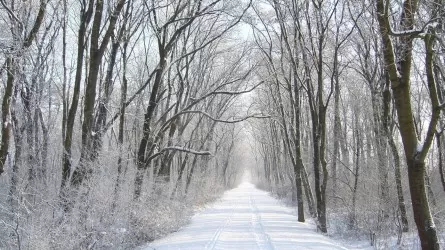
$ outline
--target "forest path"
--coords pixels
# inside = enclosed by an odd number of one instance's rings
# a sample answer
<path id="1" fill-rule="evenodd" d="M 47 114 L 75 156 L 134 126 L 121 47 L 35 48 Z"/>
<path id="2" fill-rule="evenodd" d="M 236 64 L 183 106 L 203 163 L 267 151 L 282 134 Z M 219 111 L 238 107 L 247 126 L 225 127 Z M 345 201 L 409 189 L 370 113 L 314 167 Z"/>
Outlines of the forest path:
<path id="1" fill-rule="evenodd" d="M 316 232 L 313 225 L 298 222 L 293 209 L 284 206 L 277 200 L 267 193 L 256 188 L 253 184 L 246 182 L 234 189 L 227 191 L 221 199 L 204 210 L 193 216 L 191 223 L 179 231 L 159 240 L 154 241 L 143 249 L 147 250 L 182 249 L 249 249 L 278 249 L 324 249 L 328 250 L 345 249 L 334 241 Z"/>

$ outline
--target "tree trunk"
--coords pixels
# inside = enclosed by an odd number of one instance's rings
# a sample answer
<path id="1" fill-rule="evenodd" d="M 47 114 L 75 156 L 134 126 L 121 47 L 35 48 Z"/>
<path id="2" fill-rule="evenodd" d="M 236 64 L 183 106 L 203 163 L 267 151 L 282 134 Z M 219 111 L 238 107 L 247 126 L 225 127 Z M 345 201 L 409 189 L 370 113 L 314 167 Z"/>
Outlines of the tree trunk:
<path id="1" fill-rule="evenodd" d="M 398 202 L 400 213 L 402 225 L 402 231 L 404 232 L 408 232 L 409 230 L 407 215 L 406 208 L 404 200 L 403 187 L 402 189 L 401 174 L 400 157 L 396 146 L 394 140 L 392 136 L 391 135 L 388 139 L 390 148 L 392 152 L 394 162 L 395 174 L 396 187 L 397 191 Z"/>
<path id="2" fill-rule="evenodd" d="M 426 195 L 424 173 L 425 175 L 425 162 L 420 162 L 410 158 L 407 162 L 408 164 L 408 176 L 410 184 L 411 200 L 413 208 L 414 215 L 414 219 L 418 229 L 419 238 L 421 239 L 421 243 L 422 249 L 435 249 L 439 250 L 440 248 L 436 229 L 430 212 L 428 200 Z"/>
<path id="3" fill-rule="evenodd" d="M 444 174 L 443 159 L 442 142 L 442 136 L 441 138 L 442 133 L 438 134 L 437 133 L 436 136 L 437 147 L 439 156 L 439 172 L 441 183 L 444 191 L 445 193 L 445 179 Z"/>
<path id="4" fill-rule="evenodd" d="M 115 27 L 117 20 L 126 0 L 119 0 L 113 9 L 108 20 L 109 23 L 104 34 L 101 42 L 99 43 L 100 34 L 102 29 L 101 24 L 103 17 L 103 12 L 104 4 L 102 0 L 97 0 L 96 2 L 94 19 L 92 25 L 90 37 L 89 67 L 85 90 L 83 113 L 82 132 L 82 138 L 81 157 L 79 165 L 73 172 L 71 182 L 71 186 L 78 188 L 85 180 L 89 178 L 92 172 L 90 164 L 95 158 L 95 154 L 93 146 L 93 139 L 98 132 L 99 131 L 94 131 L 94 111 L 96 100 L 96 91 L 100 66 L 101 65 L 104 53 L 114 32 Z"/>
<path id="5" fill-rule="evenodd" d="M 307 199 L 307 202 L 310 214 L 312 218 L 316 218 L 317 217 L 317 213 L 316 209 L 315 202 L 312 190 L 307 172 L 305 168 L 302 168 L 302 182 L 304 189 L 305 195 Z"/>
<path id="6" fill-rule="evenodd" d="M 125 104 L 127 100 L 127 91 L 128 87 L 127 72 L 127 51 L 128 41 L 125 41 L 123 46 L 122 53 L 123 62 L 122 77 L 121 96 L 120 105 L 121 109 L 121 113 L 119 119 L 118 145 L 119 149 L 119 154 L 117 164 L 118 164 L 117 175 L 114 190 L 114 197 L 112 207 L 114 210 L 119 197 L 120 188 L 122 180 L 122 175 L 124 167 L 123 159 L 124 151 L 123 149 L 124 145 L 124 135 L 126 106 Z"/>
<path id="7" fill-rule="evenodd" d="M 396 57 L 394 53 L 393 42 L 389 32 L 391 28 L 390 19 L 383 0 L 376 1 L 377 15 L 383 46 L 384 63 L 390 80 L 398 118 L 400 131 L 401 135 L 408 167 L 408 174 L 414 217 L 421 243 L 422 249 L 427 250 L 431 249 L 436 250 L 440 249 L 437 233 L 431 214 L 425 188 L 425 159 L 432 143 L 440 112 L 435 80 L 432 70 L 433 44 L 430 34 L 426 34 L 424 37 L 426 51 L 425 64 L 427 83 L 432 108 L 431 111 L 431 116 L 426 137 L 422 145 L 419 144 L 412 111 L 410 91 L 410 85 L 413 43 L 414 37 L 409 35 L 400 37 L 400 45 L 401 49 Z M 417 12 L 417 1 L 408 0 L 403 2 L 400 26 L 401 30 L 414 30 L 415 15 Z"/>
<path id="8" fill-rule="evenodd" d="M 38 110 L 39 114 L 39 118 L 41 126 L 43 137 L 43 141 L 41 157 L 42 158 L 40 175 L 43 182 L 45 188 L 47 186 L 47 182 L 46 178 L 47 178 L 48 158 L 49 138 L 49 133 L 48 128 L 45 124 L 43 117 L 42 111 L 40 109 Z"/>
<path id="9" fill-rule="evenodd" d="M 12 125 L 14 132 L 14 142 L 15 150 L 14 159 L 11 176 L 10 185 L 8 196 L 8 200 L 11 207 L 12 211 L 17 212 L 18 208 L 19 201 L 22 199 L 19 197 L 18 188 L 20 175 L 19 171 L 22 166 L 22 159 L 23 137 L 22 129 L 19 125 L 15 112 L 11 110 L 10 114 L 11 118 Z M 11 105 L 15 107 L 15 101 L 11 99 Z M 15 99 L 14 95 L 12 98 Z"/>
<path id="10" fill-rule="evenodd" d="M 384 219 L 388 219 L 390 210 L 389 195 L 388 173 L 387 146 L 387 140 L 384 133 L 387 128 L 385 127 L 387 123 L 383 120 L 387 118 L 383 116 L 382 107 L 382 103 L 378 101 L 378 92 L 375 87 L 371 87 L 371 95 L 373 114 L 373 127 L 375 136 L 374 140 L 377 156 L 379 183 L 379 198 L 380 202 L 379 207 L 380 208 L 379 215 L 383 217 Z"/>
<path id="11" fill-rule="evenodd" d="M 85 48 L 85 39 L 88 27 L 93 11 L 93 0 L 88 2 L 88 9 L 85 9 L 87 6 L 82 6 L 80 26 L 78 34 L 77 47 L 76 71 L 72 98 L 70 107 L 65 121 L 62 122 L 62 125 L 66 125 L 64 142 L 63 145 L 64 149 L 62 163 L 62 171 L 61 194 L 61 199 L 65 205 L 65 210 L 69 210 L 66 189 L 68 185 L 72 167 L 72 153 L 73 133 L 79 100 L 80 88 L 82 78 L 83 64 Z"/>
<path id="12" fill-rule="evenodd" d="M 96 116 L 96 120 L 94 126 L 95 135 L 92 138 L 92 155 L 93 159 L 96 159 L 103 145 L 102 138 L 105 132 L 106 126 L 107 115 L 109 108 L 109 103 L 113 89 L 113 74 L 119 47 L 120 47 L 120 41 L 121 37 L 119 37 L 114 41 L 112 43 L 109 61 L 107 66 L 107 70 L 106 75 L 104 82 L 104 90 L 100 99 Z M 125 107 L 120 106 L 124 109 Z"/>
<path id="13" fill-rule="evenodd" d="M 342 129 L 341 128 L 340 112 L 339 108 L 340 104 L 340 86 L 339 81 L 335 80 L 334 101 L 334 117 L 333 140 L 333 151 L 332 168 L 331 173 L 332 171 L 332 181 L 333 185 L 332 189 L 333 201 L 333 206 L 336 207 L 336 201 L 338 185 L 337 182 L 337 164 L 339 160 L 340 156 L 340 138 Z"/>
<path id="14" fill-rule="evenodd" d="M 357 198 L 358 182 L 359 176 L 360 158 L 360 154 L 362 146 L 362 143 L 360 135 L 358 129 L 358 120 L 356 116 L 355 129 L 354 128 L 355 139 L 355 146 L 354 169 L 355 167 L 354 174 L 354 184 L 352 192 L 352 206 L 351 211 L 349 217 L 349 222 L 348 226 L 350 230 L 351 229 L 355 228 L 356 224 L 356 202 Z"/>
<path id="15" fill-rule="evenodd" d="M 0 176 L 4 171 L 10 143 L 10 136 L 12 124 L 10 109 L 11 111 L 11 105 L 14 86 L 14 77 L 15 73 L 14 64 L 14 60 L 8 57 L 6 60 L 7 76 L 7 80 L 2 103 L 2 125 L 1 123 L 2 130 L 2 134 L 0 152 Z"/>

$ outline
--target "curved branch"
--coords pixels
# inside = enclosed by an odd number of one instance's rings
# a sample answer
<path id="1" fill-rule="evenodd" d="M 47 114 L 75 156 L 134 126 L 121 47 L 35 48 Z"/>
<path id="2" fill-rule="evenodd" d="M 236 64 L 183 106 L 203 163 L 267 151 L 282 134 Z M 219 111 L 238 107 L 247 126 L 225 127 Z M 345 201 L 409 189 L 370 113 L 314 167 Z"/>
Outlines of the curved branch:
<path id="1" fill-rule="evenodd" d="M 168 151 L 177 151 L 191 154 L 203 156 L 207 156 L 212 155 L 210 151 L 196 151 L 192 149 L 187 148 L 178 146 L 171 146 L 169 147 L 163 148 L 162 150 L 148 157 L 146 162 L 149 162 L 155 158 L 163 154 Z"/>

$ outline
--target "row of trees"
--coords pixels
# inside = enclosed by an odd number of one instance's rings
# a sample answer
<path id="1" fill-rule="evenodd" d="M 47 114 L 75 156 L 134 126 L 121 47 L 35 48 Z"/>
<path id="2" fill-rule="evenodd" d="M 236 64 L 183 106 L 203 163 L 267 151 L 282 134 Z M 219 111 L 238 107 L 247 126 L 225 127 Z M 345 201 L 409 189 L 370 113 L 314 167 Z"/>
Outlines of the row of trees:
<path id="1" fill-rule="evenodd" d="M 431 211 L 440 211 L 445 204 L 434 196 L 443 196 L 444 180 L 432 176 L 443 176 L 443 94 L 443 45 L 442 40 L 443 4 L 436 1 L 419 2 L 415 1 L 286 1 L 272 0 L 253 5 L 254 17 L 250 23 L 261 64 L 261 76 L 268 80 L 257 93 L 257 108 L 273 117 L 266 123 L 252 123 L 257 143 L 256 149 L 263 163 L 258 173 L 259 182 L 270 186 L 279 193 L 291 187 L 298 209 L 298 221 L 304 221 L 304 204 L 315 219 L 321 232 L 328 232 L 328 214 L 332 215 L 332 225 L 336 224 L 336 219 L 346 214 L 349 228 L 370 230 L 373 241 L 375 233 L 382 238 L 390 232 L 408 232 L 410 221 L 414 220 L 423 249 L 439 249 L 439 235 Z M 436 222 L 443 223 L 443 214 L 435 212 Z M 437 149 L 431 151 L 435 138 Z M 404 182 L 405 174 L 407 169 L 408 184 Z"/>
<path id="2" fill-rule="evenodd" d="M 291 194 L 298 207 L 298 221 L 304 221 L 305 204 L 322 232 L 327 232 L 329 223 L 346 216 L 349 228 L 370 230 L 372 235 L 382 236 L 389 233 L 409 231 L 413 217 L 424 249 L 439 249 L 437 222 L 443 221 L 443 200 L 434 198 L 445 190 L 443 163 L 443 72 L 442 35 L 443 4 L 439 1 L 311 1 L 211 1 L 65 0 L 14 1 L 0 0 L 0 25 L 5 31 L 0 41 L 2 113 L 0 160 L 1 213 L 0 246 L 8 248 L 86 248 L 119 246 L 129 247 L 173 230 L 187 211 L 184 207 L 206 201 L 207 197 L 235 184 L 242 170 L 232 160 L 237 157 L 239 130 L 234 124 L 252 118 L 271 118 L 251 123 L 257 152 L 263 163 L 258 171 L 259 183 L 268 185 L 281 194 Z M 253 106 L 235 105 L 240 95 L 254 91 Z M 249 43 L 240 42 L 250 28 Z"/>
<path id="3" fill-rule="evenodd" d="M 234 123 L 259 115 L 231 109 L 237 97 L 256 88 L 260 84 L 252 81 L 252 73 L 255 69 L 248 59 L 252 51 L 246 46 L 231 39 L 251 3 L 237 4 L 220 0 L 208 1 L 161 1 L 117 0 L 113 1 L 91 0 L 69 1 L 65 0 L 13 1 L 0 0 L 0 25 L 4 31 L 0 45 L 1 49 L 2 140 L 0 154 L 1 212 L 0 248 L 37 249 L 54 248 L 131 247 L 175 229 L 180 221 L 170 220 L 175 216 L 182 218 L 192 208 L 184 209 L 185 204 L 190 207 L 235 184 L 241 171 L 231 163 L 238 131 Z"/>

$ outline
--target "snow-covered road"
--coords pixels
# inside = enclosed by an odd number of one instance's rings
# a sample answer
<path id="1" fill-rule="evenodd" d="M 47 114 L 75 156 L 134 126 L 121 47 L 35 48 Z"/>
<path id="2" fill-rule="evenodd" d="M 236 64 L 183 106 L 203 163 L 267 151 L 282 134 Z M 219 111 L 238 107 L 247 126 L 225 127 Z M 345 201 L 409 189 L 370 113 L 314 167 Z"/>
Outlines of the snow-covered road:
<path id="1" fill-rule="evenodd" d="M 260 249 L 324 249 L 329 250 L 346 249 L 334 241 L 316 232 L 313 226 L 305 223 L 299 223 L 291 208 L 286 207 L 266 192 L 257 189 L 251 184 L 246 182 L 236 188 L 226 192 L 220 200 L 193 217 L 190 225 L 162 239 L 154 241 L 143 249 L 147 250 L 152 249 L 160 250 L 165 249 Z"/>

